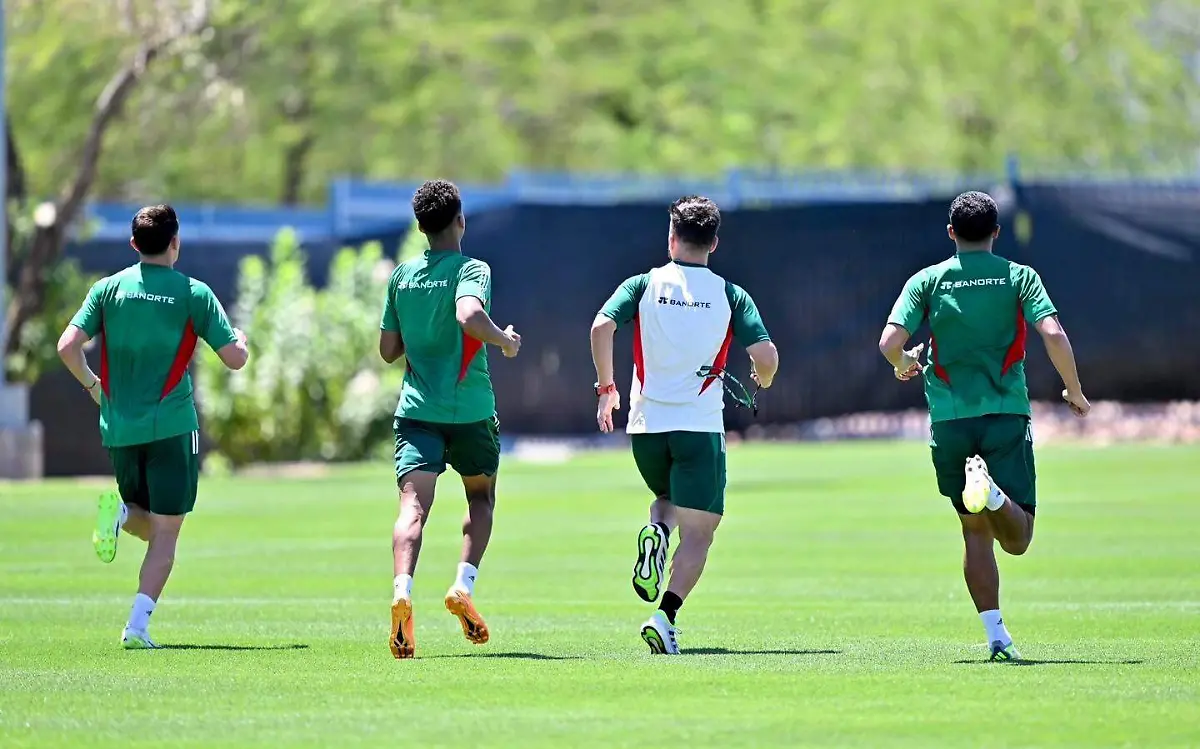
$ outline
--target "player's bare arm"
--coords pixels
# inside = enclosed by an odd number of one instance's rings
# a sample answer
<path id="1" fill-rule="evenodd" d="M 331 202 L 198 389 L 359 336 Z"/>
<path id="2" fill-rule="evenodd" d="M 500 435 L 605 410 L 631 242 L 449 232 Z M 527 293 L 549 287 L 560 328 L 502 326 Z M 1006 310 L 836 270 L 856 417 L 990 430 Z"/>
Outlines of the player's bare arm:
<path id="1" fill-rule="evenodd" d="M 615 386 L 613 370 L 613 351 L 614 337 L 617 327 L 616 322 L 605 315 L 601 314 L 596 316 L 591 329 L 591 350 L 597 378 L 598 403 L 597 408 L 597 422 L 601 432 L 608 433 L 613 431 L 612 411 L 620 409 L 620 396 Z"/>
<path id="2" fill-rule="evenodd" d="M 521 336 L 514 332 L 511 325 L 502 331 L 493 321 L 485 309 L 481 300 L 473 296 L 466 296 L 456 300 L 456 320 L 466 334 L 484 343 L 499 347 L 505 356 L 511 358 L 516 356 L 519 351 L 521 343 Z"/>
<path id="3" fill-rule="evenodd" d="M 216 354 L 225 366 L 231 370 L 240 370 L 246 365 L 249 359 L 249 354 L 246 335 L 239 329 L 234 329 L 237 340 L 216 350 Z"/>
<path id="4" fill-rule="evenodd" d="M 896 378 L 902 381 L 910 380 L 920 372 L 919 357 L 924 348 L 924 344 L 919 344 L 906 352 L 904 346 L 911 336 L 910 332 L 901 326 L 889 322 L 883 330 L 879 344 L 879 349 L 881 353 L 893 367 Z"/>
<path id="5" fill-rule="evenodd" d="M 391 364 L 403 356 L 405 352 L 403 339 L 401 333 L 384 330 L 380 330 L 379 350 L 380 356 L 386 363 Z"/>
<path id="6" fill-rule="evenodd" d="M 746 349 L 752 364 L 751 378 L 764 389 L 770 389 L 779 366 L 778 350 L 772 341 L 761 341 L 751 345 Z"/>
<path id="7" fill-rule="evenodd" d="M 1083 417 L 1087 415 L 1091 407 L 1082 390 L 1072 346 L 1068 337 L 1057 316 L 1053 315 L 1036 323 L 1034 327 L 1042 337 L 1050 360 L 1062 379 L 1065 388 L 1063 397 L 1077 416 Z"/>
<path id="8" fill-rule="evenodd" d="M 85 331 L 73 325 L 68 325 L 60 337 L 57 346 L 58 355 L 66 367 L 98 405 L 100 401 L 101 387 L 100 380 L 87 363 L 83 350 L 90 339 Z"/>

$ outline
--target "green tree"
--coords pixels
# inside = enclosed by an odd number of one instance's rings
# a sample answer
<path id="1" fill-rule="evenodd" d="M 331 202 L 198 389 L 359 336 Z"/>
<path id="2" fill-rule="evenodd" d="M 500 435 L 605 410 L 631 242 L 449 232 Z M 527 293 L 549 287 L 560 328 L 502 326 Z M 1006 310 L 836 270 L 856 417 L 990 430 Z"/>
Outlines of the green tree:
<path id="1" fill-rule="evenodd" d="M 319 202 L 331 178 L 344 174 L 398 180 L 438 174 L 465 180 L 493 180 L 516 168 L 710 175 L 735 166 L 784 169 L 999 170 L 1008 152 L 1045 167 L 1155 172 L 1192 165 L 1198 132 L 1196 78 L 1188 67 L 1196 48 L 1196 0 L 911 0 L 733 0 L 705 3 L 648 3 L 631 0 L 411 0 L 402 4 L 383 0 L 218 0 L 205 40 L 154 69 L 130 97 L 129 116 L 113 124 L 94 187 L 101 197 Z M 51 194 L 71 171 L 97 95 L 131 38 L 116 13 L 73 0 L 10 0 L 10 104 L 33 195 Z"/>
<path id="2" fill-rule="evenodd" d="M 46 160 L 47 151 L 35 150 L 28 158 L 20 149 L 24 137 L 10 134 L 9 149 L 16 162 L 35 173 L 44 168 L 51 174 L 49 186 L 38 185 L 54 196 L 36 214 L 28 244 L 20 254 L 5 249 L 14 266 L 10 272 L 15 279 L 6 315 L 8 352 L 22 361 L 20 349 L 32 340 L 28 330 L 51 307 L 47 303 L 75 279 L 64 276 L 58 260 L 98 178 L 106 137 L 120 119 L 130 99 L 153 66 L 184 53 L 208 26 L 210 0 L 193 0 L 165 19 L 155 15 L 171 3 L 122 1 L 117 22 L 107 18 L 94 4 L 75 4 L 71 13 L 53 16 L 47 3 L 19 2 L 12 9 L 13 25 L 19 39 L 27 32 L 46 46 L 32 48 L 17 46 L 18 71 L 32 70 L 45 76 L 41 84 L 51 90 L 39 113 L 57 112 L 67 139 L 57 160 Z M 81 117 L 70 116 L 79 108 L 65 100 L 69 95 L 79 96 L 81 90 L 93 108 Z M 10 103 L 10 111 L 21 111 L 20 104 Z"/>

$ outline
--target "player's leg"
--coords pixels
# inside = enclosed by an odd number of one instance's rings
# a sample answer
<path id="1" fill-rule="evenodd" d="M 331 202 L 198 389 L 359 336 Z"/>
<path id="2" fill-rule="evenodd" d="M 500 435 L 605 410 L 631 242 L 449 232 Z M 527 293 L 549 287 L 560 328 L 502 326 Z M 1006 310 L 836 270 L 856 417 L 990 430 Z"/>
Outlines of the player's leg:
<path id="1" fill-rule="evenodd" d="M 148 634 L 149 621 L 173 569 L 179 535 L 186 515 L 194 509 L 198 487 L 199 465 L 198 433 L 193 432 L 144 445 L 145 483 L 149 500 L 148 509 L 148 545 L 139 576 L 139 587 L 121 640 L 127 649 L 157 648 Z"/>
<path id="2" fill-rule="evenodd" d="M 705 568 L 707 556 L 723 514 L 726 471 L 724 434 L 715 433 L 673 432 L 669 438 L 672 460 L 670 486 L 670 497 L 674 505 L 680 538 L 678 546 L 671 559 L 670 576 L 657 613 L 643 625 L 642 636 L 654 653 L 678 654 L 675 625 L 677 613 L 698 582 Z"/>
<path id="3" fill-rule="evenodd" d="M 138 504 L 125 502 L 125 521 L 121 527 L 124 532 L 146 542 L 150 541 L 151 529 L 151 516 L 148 510 Z"/>
<path id="4" fill-rule="evenodd" d="M 991 524 L 985 516 L 970 512 L 964 503 L 964 490 L 967 484 L 968 459 L 973 459 L 980 448 L 981 423 L 980 419 L 962 419 L 935 423 L 931 430 L 931 454 L 940 493 L 949 499 L 959 516 L 964 540 L 964 577 L 968 590 L 985 630 L 994 658 L 1000 659 L 1007 655 L 1018 657 L 999 611 L 999 575 L 994 550 L 995 538 Z"/>
<path id="5" fill-rule="evenodd" d="M 109 455 L 119 493 L 107 492 L 100 495 L 97 505 L 96 523 L 93 532 L 93 545 L 98 558 L 105 563 L 111 563 L 116 556 L 120 531 L 123 527 L 144 540 L 148 540 L 148 527 L 147 514 L 148 498 L 145 480 L 145 457 L 143 446 L 109 448 Z M 129 526 L 132 511 L 138 507 L 137 513 L 132 513 L 133 525 Z"/>
<path id="6" fill-rule="evenodd" d="M 474 589 L 481 563 L 492 533 L 500 450 L 498 420 L 493 417 L 480 423 L 447 426 L 447 461 L 462 477 L 467 504 L 463 525 L 463 546 L 455 580 L 446 594 L 445 603 L 447 610 L 458 618 L 466 639 L 475 644 L 485 644 L 490 636 L 487 624 L 473 602 Z"/>
<path id="7" fill-rule="evenodd" d="M 640 530 L 637 541 L 638 554 L 634 564 L 632 582 L 634 590 L 642 600 L 652 603 L 658 600 L 663 586 L 670 536 L 676 521 L 675 512 L 669 498 L 671 469 L 672 462 L 668 434 L 636 434 L 631 436 L 631 446 L 635 462 L 646 485 L 655 496 L 650 505 L 649 523 Z"/>
<path id="8" fill-rule="evenodd" d="M 437 477 L 445 470 L 443 437 L 434 425 L 407 419 L 396 419 L 394 424 L 395 440 L 395 467 L 400 499 L 400 510 L 393 529 L 394 593 L 391 608 L 391 628 L 388 647 L 397 659 L 415 657 L 415 630 L 411 600 L 413 578 L 422 542 L 423 530 L 433 503 Z"/>
<path id="9" fill-rule="evenodd" d="M 985 481 L 989 495 L 985 515 L 1002 550 L 1013 555 L 1023 555 L 1032 541 L 1036 507 L 1036 474 L 1030 421 L 1026 417 L 1014 415 L 997 415 L 985 418 L 980 448 L 980 459 L 983 465 L 982 477 Z"/>

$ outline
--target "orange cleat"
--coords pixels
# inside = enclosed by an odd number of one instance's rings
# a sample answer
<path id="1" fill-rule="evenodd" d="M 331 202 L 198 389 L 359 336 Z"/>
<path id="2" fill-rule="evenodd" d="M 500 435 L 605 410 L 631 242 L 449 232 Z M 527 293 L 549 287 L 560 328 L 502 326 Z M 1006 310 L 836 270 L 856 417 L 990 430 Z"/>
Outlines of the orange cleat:
<path id="1" fill-rule="evenodd" d="M 393 602 L 391 609 L 391 625 L 390 648 L 393 655 L 396 659 L 410 659 L 415 657 L 415 642 L 413 614 L 411 601 L 404 599 L 398 599 Z"/>
<path id="2" fill-rule="evenodd" d="M 448 611 L 458 617 L 462 626 L 464 635 L 468 641 L 478 645 L 485 644 L 489 639 L 489 631 L 484 620 L 475 607 L 469 594 L 464 591 L 452 589 L 445 598 L 445 604 Z"/>

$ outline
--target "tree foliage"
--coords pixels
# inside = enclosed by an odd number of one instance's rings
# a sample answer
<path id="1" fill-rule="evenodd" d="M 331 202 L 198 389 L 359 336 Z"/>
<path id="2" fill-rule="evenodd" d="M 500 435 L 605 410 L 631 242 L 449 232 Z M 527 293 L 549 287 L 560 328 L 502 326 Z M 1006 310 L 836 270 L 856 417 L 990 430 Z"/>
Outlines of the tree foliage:
<path id="1" fill-rule="evenodd" d="M 515 168 L 711 174 L 733 166 L 790 169 L 998 170 L 1009 151 L 1048 167 L 1162 172 L 1192 166 L 1197 135 L 1196 33 L 1187 31 L 1198 0 L 735 0 L 701 3 L 571 0 L 355 0 L 220 0 L 200 45 L 156 67 L 134 94 L 125 117 L 111 129 L 94 194 L 106 198 L 169 196 L 172 200 L 321 201 L 330 178 L 344 173 L 395 179 L 436 175 L 490 181 Z M 128 45 L 131 32 L 111 8 L 139 0 L 9 0 L 10 104 L 13 124 L 35 195 L 53 194 L 73 167 L 97 95 Z"/>
<path id="2" fill-rule="evenodd" d="M 60 258 L 70 230 L 76 230 L 85 203 L 98 179 L 105 142 L 113 125 L 121 120 L 133 95 L 151 71 L 164 61 L 186 59 L 209 26 L 213 0 L 123 0 L 115 4 L 116 30 L 110 35 L 109 26 L 71 28 L 86 38 L 82 46 L 97 59 L 100 77 L 94 76 L 95 70 L 70 69 L 68 78 L 87 78 L 86 86 L 93 109 L 78 122 L 78 131 L 65 127 L 71 139 L 70 156 L 61 163 L 46 165 L 53 173 L 44 210 L 38 209 L 28 244 L 20 254 L 13 252 L 13 231 L 9 232 L 4 256 L 12 263 L 8 276 L 13 280 L 5 317 L 6 329 L 0 339 L 5 340 L 7 352 L 18 359 L 36 357 L 21 348 L 42 336 L 30 336 L 28 328 L 54 309 L 51 303 L 75 277 L 64 277 Z M 90 20 L 99 24 L 105 16 L 84 12 L 59 18 L 47 14 L 48 4 L 17 3 L 17 8 L 25 12 L 14 25 L 22 35 L 41 36 L 43 31 Z M 17 70 L 57 71 L 55 59 L 72 56 L 76 40 L 51 32 L 45 48 L 38 48 L 29 60 L 17 66 Z M 19 177 L 20 189 L 5 196 L 5 210 L 11 197 L 20 202 L 27 198 L 26 165 L 19 138 L 9 127 L 7 145 L 11 164 L 21 165 L 13 170 Z M 52 95 L 45 97 L 66 108 L 66 102 Z M 105 56 L 119 46 L 114 62 Z M 122 38 L 130 44 L 117 45 Z"/>

